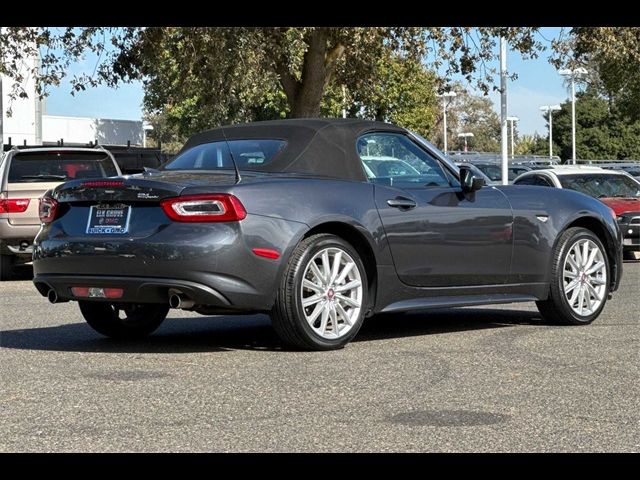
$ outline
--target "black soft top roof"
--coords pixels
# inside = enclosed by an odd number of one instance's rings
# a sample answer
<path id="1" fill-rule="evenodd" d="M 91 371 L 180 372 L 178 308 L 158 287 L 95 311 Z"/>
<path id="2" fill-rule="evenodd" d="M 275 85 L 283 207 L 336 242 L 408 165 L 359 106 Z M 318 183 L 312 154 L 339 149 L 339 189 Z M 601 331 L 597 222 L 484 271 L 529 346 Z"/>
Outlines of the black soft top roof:
<path id="1" fill-rule="evenodd" d="M 356 150 L 356 141 L 359 136 L 372 130 L 405 133 L 404 129 L 387 123 L 357 119 L 286 119 L 225 126 L 199 133 L 189 139 L 180 153 L 200 144 L 226 140 L 255 139 L 281 139 L 287 142 L 285 149 L 270 162 L 257 168 L 262 171 L 274 172 L 306 173 L 352 180 L 367 180 Z"/>

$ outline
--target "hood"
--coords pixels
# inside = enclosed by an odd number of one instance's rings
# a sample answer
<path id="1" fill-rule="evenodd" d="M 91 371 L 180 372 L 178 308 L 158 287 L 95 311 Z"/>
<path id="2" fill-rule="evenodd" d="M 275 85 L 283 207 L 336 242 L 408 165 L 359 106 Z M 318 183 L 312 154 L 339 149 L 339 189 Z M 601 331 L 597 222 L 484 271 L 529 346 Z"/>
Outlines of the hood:
<path id="1" fill-rule="evenodd" d="M 617 216 L 628 212 L 633 212 L 640 211 L 640 198 L 630 197 L 626 198 L 614 197 L 604 197 L 598 199 L 608 206 L 613 209 Z"/>

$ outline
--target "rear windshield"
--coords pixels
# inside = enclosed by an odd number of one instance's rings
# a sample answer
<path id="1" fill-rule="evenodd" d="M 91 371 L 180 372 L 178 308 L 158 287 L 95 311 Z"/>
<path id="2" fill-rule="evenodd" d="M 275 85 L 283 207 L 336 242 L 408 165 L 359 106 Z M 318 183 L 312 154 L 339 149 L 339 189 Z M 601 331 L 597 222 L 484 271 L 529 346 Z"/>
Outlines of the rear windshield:
<path id="1" fill-rule="evenodd" d="M 574 174 L 560 176 L 560 182 L 564 188 L 571 189 L 597 198 L 612 197 L 640 197 L 640 183 L 624 175 L 590 174 Z"/>
<path id="2" fill-rule="evenodd" d="M 8 179 L 8 183 L 35 182 L 53 182 L 84 178 L 93 178 L 117 176 L 118 173 L 111 158 L 100 152 L 32 152 L 28 153 L 19 153 L 14 156 L 10 164 Z"/>
<path id="3" fill-rule="evenodd" d="M 195 146 L 181 153 L 162 167 L 167 170 L 203 170 L 234 169 L 234 160 L 240 170 L 260 170 L 262 166 L 269 164 L 284 148 L 286 144 L 284 140 L 268 139 L 254 139 L 250 140 L 232 140 L 207 143 Z"/>

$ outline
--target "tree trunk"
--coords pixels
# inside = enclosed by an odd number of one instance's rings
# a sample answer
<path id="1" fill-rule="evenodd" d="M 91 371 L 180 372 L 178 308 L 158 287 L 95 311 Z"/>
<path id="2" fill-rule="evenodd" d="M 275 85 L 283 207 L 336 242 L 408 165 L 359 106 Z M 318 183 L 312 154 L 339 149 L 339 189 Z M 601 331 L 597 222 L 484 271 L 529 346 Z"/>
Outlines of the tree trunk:
<path id="1" fill-rule="evenodd" d="M 290 118 L 310 118 L 319 116 L 322 99 L 326 88 L 330 80 L 337 61 L 342 55 L 345 49 L 343 45 L 339 43 L 329 48 L 329 28 L 317 28 L 310 32 L 305 42 L 308 47 L 304 57 L 301 79 L 297 80 L 291 73 L 283 59 L 276 64 L 276 70 L 279 75 L 281 84 L 285 92 L 290 109 Z"/>

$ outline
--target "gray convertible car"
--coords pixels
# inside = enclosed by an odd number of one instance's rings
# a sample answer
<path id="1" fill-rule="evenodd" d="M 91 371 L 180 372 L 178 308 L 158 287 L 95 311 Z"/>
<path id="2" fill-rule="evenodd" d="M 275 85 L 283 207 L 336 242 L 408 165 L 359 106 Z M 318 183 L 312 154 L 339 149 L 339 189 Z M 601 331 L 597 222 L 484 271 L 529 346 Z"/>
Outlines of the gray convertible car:
<path id="1" fill-rule="evenodd" d="M 326 350 L 342 347 L 355 337 L 365 318 L 376 313 L 513 302 L 535 301 L 545 321 L 576 325 L 592 323 L 618 286 L 622 272 L 621 234 L 610 207 L 579 192 L 530 186 L 487 186 L 466 167 L 457 167 L 430 143 L 414 133 L 390 124 L 354 119 L 303 119 L 262 122 L 221 127 L 192 136 L 178 155 L 159 169 L 131 176 L 69 181 L 55 188 L 40 202 L 41 229 L 34 243 L 34 285 L 51 303 L 77 301 L 87 323 L 103 335 L 121 338 L 141 337 L 155 331 L 173 307 L 208 315 L 259 312 L 271 314 L 273 326 L 284 342 L 303 349 Z"/>

